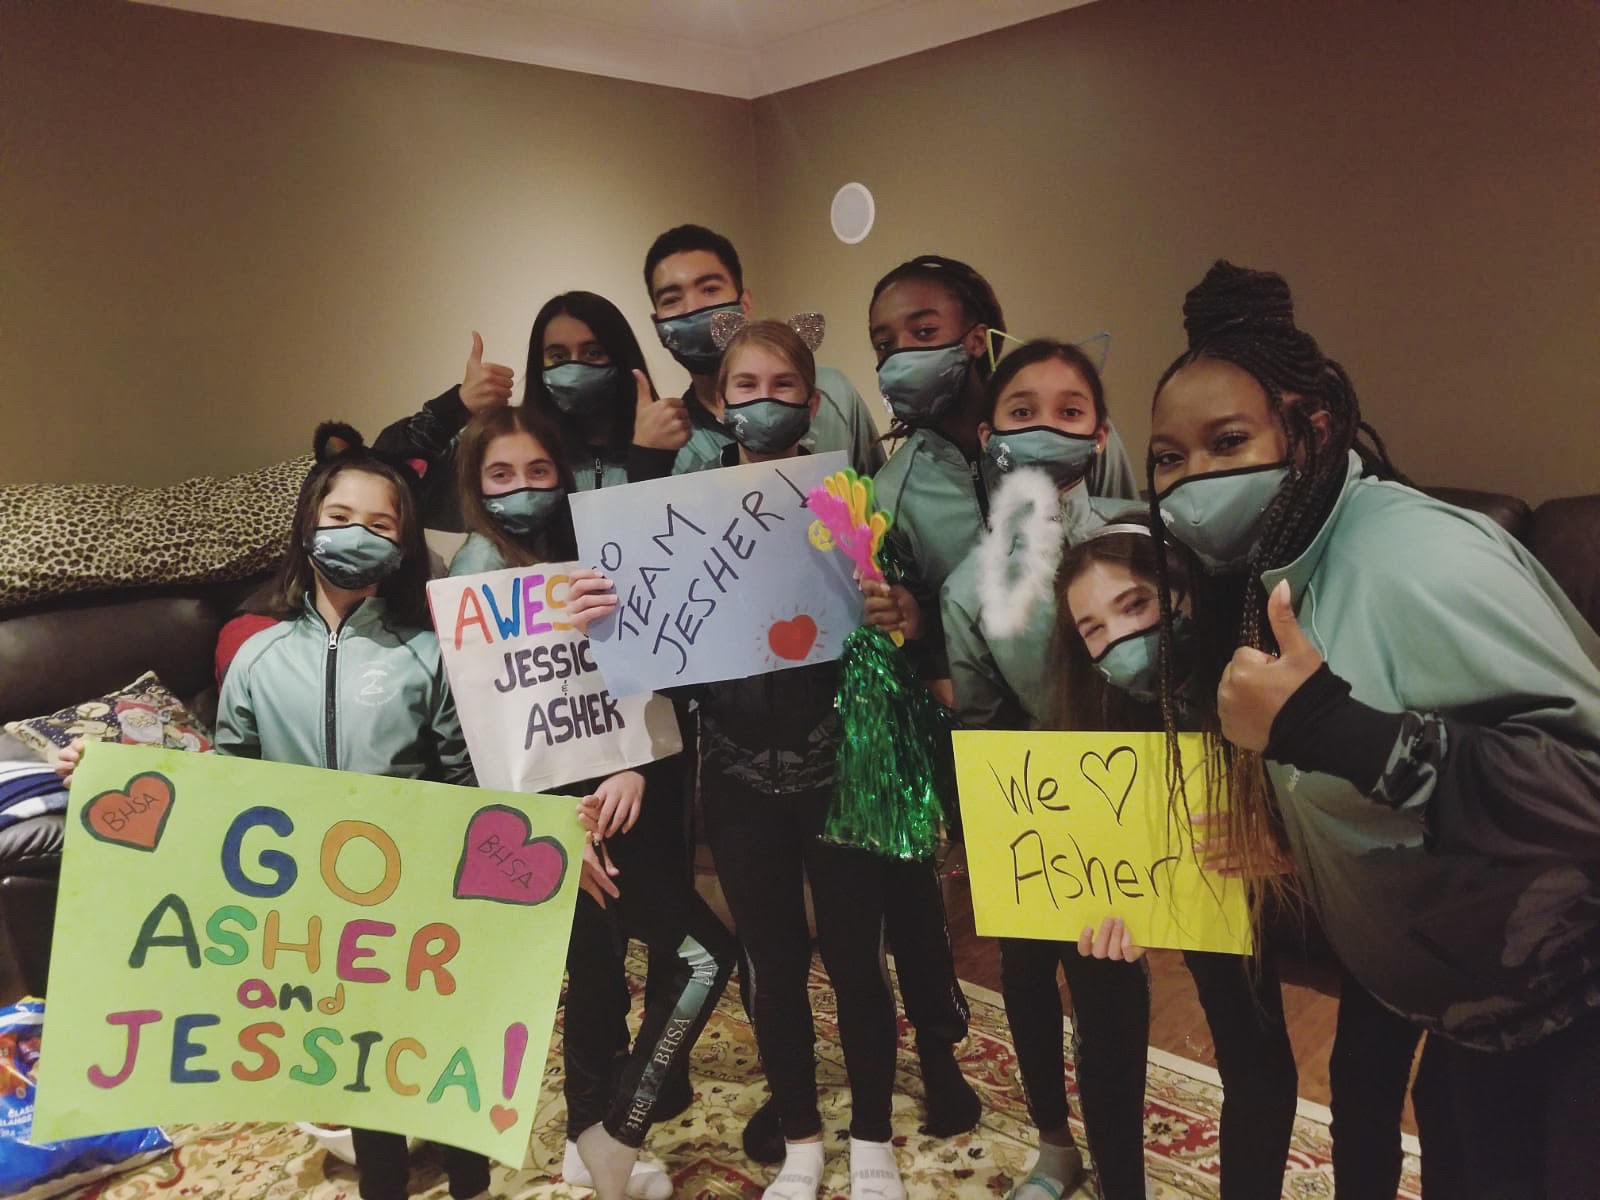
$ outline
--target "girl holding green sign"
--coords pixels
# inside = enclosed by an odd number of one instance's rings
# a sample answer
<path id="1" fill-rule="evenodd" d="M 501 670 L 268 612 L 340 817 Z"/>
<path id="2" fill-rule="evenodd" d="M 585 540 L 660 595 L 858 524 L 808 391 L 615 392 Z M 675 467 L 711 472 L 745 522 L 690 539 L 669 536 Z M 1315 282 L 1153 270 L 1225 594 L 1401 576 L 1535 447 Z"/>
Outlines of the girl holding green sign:
<path id="1" fill-rule="evenodd" d="M 568 955 L 563 1088 L 568 1107 L 565 1182 L 595 1187 L 602 1200 L 628 1195 L 636 1200 L 660 1200 L 671 1193 L 671 1181 L 660 1168 L 637 1157 L 666 1084 L 686 1077 L 687 1060 L 733 969 L 734 940 L 692 885 L 682 826 L 682 760 L 675 756 L 560 789 L 584 797 L 595 831 L 593 843 L 613 863 L 612 903 L 596 889 L 578 897 Z M 577 553 L 567 497 L 576 487 L 558 429 L 534 404 L 479 413 L 462 432 L 456 455 L 460 508 L 472 537 L 451 565 L 453 575 L 573 559 Z M 641 939 L 652 952 L 644 1021 L 631 1049 L 616 1039 L 619 1027 L 625 1031 L 628 1006 L 623 957 L 629 937 Z"/>
<path id="2" fill-rule="evenodd" d="M 319 427 L 314 444 L 317 460 L 301 490 L 288 550 L 271 605 L 280 622 L 254 635 L 242 645 L 226 676 L 220 697 L 215 743 L 217 752 L 272 761 L 466 785 L 475 781 L 424 598 L 428 560 L 418 509 L 416 467 L 370 451 L 350 427 L 329 424 Z M 399 1200 L 408 1194 L 408 1140 L 398 1133 L 352 1129 L 362 1200 Z M 488 1159 L 474 1151 L 444 1147 L 444 1162 L 452 1198 L 488 1197 Z M 361 692 L 376 677 L 390 694 L 380 705 Z M 306 679 L 325 680 L 329 695 L 306 691 Z"/>
<path id="3" fill-rule="evenodd" d="M 1403 486 L 1361 411 L 1348 375 L 1298 326 L 1284 279 L 1219 262 L 1184 300 L 1188 347 L 1163 376 L 1154 399 L 1149 467 L 1152 514 L 1195 563 L 1192 697 L 1208 708 L 1208 770 L 1229 775 L 1231 828 L 1278 822 L 1285 829 L 1301 885 L 1347 970 L 1388 1007 L 1441 1037 L 1452 1120 L 1463 1157 L 1459 1196 L 1590 1196 L 1600 1172 L 1600 1092 L 1600 889 L 1595 871 L 1600 831 L 1600 641 L 1540 564 L 1495 523 Z M 1161 699 L 1168 729 L 1177 728 L 1176 614 L 1163 596 Z"/>

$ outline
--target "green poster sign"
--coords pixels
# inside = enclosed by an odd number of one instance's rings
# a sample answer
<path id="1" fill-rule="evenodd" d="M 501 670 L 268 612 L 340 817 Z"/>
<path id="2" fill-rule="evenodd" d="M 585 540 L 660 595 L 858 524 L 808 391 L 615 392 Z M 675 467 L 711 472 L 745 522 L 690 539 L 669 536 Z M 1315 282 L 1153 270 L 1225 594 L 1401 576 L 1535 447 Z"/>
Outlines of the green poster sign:
<path id="1" fill-rule="evenodd" d="M 199 754 L 99 743 L 89 746 L 72 782 L 33 1135 L 46 1141 L 173 1121 L 310 1120 L 399 1132 L 470 1148 L 519 1167 L 524 1159 L 560 988 L 584 837 L 571 798 L 511 794 Z"/>

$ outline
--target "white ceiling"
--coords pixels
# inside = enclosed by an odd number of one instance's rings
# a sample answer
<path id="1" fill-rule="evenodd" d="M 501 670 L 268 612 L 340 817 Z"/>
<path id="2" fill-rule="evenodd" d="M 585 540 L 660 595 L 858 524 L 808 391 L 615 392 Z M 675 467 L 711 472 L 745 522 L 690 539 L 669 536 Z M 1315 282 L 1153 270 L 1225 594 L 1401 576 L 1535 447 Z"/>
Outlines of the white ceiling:
<path id="1" fill-rule="evenodd" d="M 868 66 L 1084 4 L 1092 0 L 138 0 L 144 3 L 577 71 L 750 99 Z"/>

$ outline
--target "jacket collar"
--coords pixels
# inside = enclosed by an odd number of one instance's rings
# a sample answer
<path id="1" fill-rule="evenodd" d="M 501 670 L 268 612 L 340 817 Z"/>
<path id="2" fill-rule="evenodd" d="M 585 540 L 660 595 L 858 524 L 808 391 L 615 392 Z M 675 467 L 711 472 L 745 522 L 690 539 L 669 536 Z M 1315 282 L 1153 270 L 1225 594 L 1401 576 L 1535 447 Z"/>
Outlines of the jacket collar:
<path id="1" fill-rule="evenodd" d="M 350 613 L 336 631 L 341 638 L 347 634 L 374 629 L 382 625 L 386 614 L 386 602 L 382 597 L 374 596 L 363 599 Z M 308 591 L 304 601 L 305 612 L 315 628 L 331 632 L 326 621 L 316 607 L 314 594 Z"/>
<path id="2" fill-rule="evenodd" d="M 1348 452 L 1347 474 L 1344 483 L 1331 511 L 1312 541 L 1298 557 L 1287 565 L 1264 571 L 1259 578 L 1269 594 L 1283 578 L 1289 580 L 1291 591 L 1291 603 L 1297 607 L 1306 585 L 1317 570 L 1353 485 L 1361 478 L 1363 471 L 1362 459 L 1354 449 Z"/>

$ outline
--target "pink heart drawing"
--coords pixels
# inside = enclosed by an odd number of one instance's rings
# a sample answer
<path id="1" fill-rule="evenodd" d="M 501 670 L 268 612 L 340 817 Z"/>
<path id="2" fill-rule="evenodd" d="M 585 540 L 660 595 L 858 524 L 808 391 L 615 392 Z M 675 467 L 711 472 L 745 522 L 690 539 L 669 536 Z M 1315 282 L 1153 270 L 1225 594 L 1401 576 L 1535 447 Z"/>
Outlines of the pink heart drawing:
<path id="1" fill-rule="evenodd" d="M 524 906 L 538 905 L 558 893 L 567 869 L 567 855 L 559 841 L 551 837 L 533 837 L 526 814 L 504 805 L 490 805 L 476 812 L 467 826 L 461 859 L 456 874 L 453 895 L 458 899 L 481 899 Z"/>

